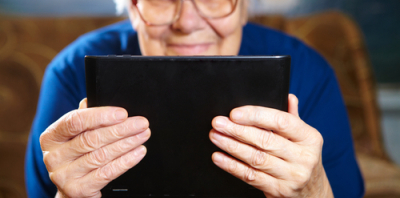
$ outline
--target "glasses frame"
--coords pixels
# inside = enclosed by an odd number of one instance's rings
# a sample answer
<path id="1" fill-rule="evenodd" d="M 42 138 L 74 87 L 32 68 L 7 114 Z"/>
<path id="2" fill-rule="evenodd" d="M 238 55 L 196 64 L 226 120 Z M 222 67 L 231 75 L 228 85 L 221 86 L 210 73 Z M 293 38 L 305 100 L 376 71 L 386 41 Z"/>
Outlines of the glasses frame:
<path id="1" fill-rule="evenodd" d="M 180 1 L 180 5 L 179 10 L 174 18 L 172 22 L 161 24 L 157 24 L 151 23 L 145 20 L 137 6 L 137 4 L 139 0 L 131 0 L 132 4 L 133 5 L 134 5 L 138 12 L 140 17 L 145 23 L 146 25 L 151 26 L 159 26 L 170 25 L 176 22 L 181 17 L 183 4 L 185 0 L 178 0 Z M 197 12 L 203 19 L 218 19 L 226 17 L 230 15 L 235 11 L 238 4 L 239 0 L 235 0 L 235 4 L 233 7 L 232 11 L 222 16 L 218 17 L 209 17 L 204 15 L 199 9 L 195 1 L 196 0 L 190 0 L 188 1 L 192 1 Z"/>

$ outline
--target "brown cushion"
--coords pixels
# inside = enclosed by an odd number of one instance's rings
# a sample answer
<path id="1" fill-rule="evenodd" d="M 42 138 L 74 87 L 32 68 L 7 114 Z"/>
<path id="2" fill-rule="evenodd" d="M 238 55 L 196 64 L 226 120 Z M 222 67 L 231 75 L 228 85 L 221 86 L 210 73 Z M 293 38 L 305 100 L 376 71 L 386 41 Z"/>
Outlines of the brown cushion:
<path id="1" fill-rule="evenodd" d="M 357 158 L 364 178 L 367 191 L 366 192 L 366 197 L 400 197 L 400 168 L 394 164 L 384 160 L 361 153 L 357 153 Z"/>

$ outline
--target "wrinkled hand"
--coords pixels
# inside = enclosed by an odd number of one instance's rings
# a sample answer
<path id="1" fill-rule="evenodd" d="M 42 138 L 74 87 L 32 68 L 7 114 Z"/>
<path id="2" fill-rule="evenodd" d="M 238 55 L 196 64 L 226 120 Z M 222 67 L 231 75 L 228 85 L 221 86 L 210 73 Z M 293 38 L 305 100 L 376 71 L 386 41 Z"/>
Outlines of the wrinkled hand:
<path id="1" fill-rule="evenodd" d="M 295 95 L 289 94 L 289 111 L 288 113 L 269 108 L 253 106 L 246 106 L 237 108 L 231 111 L 230 118 L 219 116 L 212 121 L 213 128 L 210 133 L 210 138 L 213 143 L 220 148 L 233 156 L 234 158 L 220 152 L 215 152 L 212 157 L 213 162 L 222 169 L 253 186 L 263 191 L 268 198 L 273 197 L 333 197 L 331 188 L 322 165 L 321 152 L 322 151 L 323 139 L 321 135 L 318 131 L 301 120 L 298 114 L 298 101 Z"/>
<path id="2" fill-rule="evenodd" d="M 87 103 L 85 99 L 81 101 L 79 109 L 70 112 L 66 114 L 47 128 L 40 138 L 40 142 L 43 153 L 43 159 L 49 174 L 51 180 L 57 186 L 58 190 L 56 197 L 101 197 L 100 190 L 110 182 L 137 164 L 145 156 L 146 149 L 142 144 L 149 139 L 150 135 L 149 123 L 144 117 L 133 117 L 127 118 L 127 113 L 125 109 L 114 107 L 109 107 L 87 108 Z"/>

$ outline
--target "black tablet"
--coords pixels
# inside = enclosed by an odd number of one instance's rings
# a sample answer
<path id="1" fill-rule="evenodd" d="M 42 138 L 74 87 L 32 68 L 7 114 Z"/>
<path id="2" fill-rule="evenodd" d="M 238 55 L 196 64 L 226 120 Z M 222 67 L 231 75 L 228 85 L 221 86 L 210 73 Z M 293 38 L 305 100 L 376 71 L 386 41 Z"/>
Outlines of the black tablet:
<path id="1" fill-rule="evenodd" d="M 255 105 L 275 108 L 287 112 L 288 102 L 290 63 L 290 56 L 240 56 L 163 57 L 126 56 L 85 56 L 88 106 L 117 106 L 125 108 L 130 116 L 144 116 L 149 120 L 152 136 L 145 144 L 148 153 L 140 163 L 102 189 L 102 193 L 104 197 L 229 197 L 265 197 L 262 192 L 229 174 L 218 167 L 211 160 L 212 153 L 220 150 L 209 139 L 209 132 L 212 128 L 211 122 L 214 117 L 220 115 L 229 116 L 230 111 L 234 108 L 246 105 Z"/>

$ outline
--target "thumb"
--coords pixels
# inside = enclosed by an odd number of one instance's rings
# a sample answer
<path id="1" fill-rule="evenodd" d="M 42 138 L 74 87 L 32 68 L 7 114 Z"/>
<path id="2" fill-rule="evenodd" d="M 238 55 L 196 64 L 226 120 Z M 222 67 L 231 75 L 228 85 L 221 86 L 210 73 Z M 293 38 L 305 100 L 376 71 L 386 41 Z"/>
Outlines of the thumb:
<path id="1" fill-rule="evenodd" d="M 87 98 L 85 98 L 81 100 L 79 104 L 79 109 L 86 109 L 87 107 Z"/>
<path id="2" fill-rule="evenodd" d="M 298 104 L 299 102 L 297 97 L 293 94 L 289 94 L 288 99 L 288 111 L 289 113 L 298 117 L 299 117 L 298 108 Z"/>

